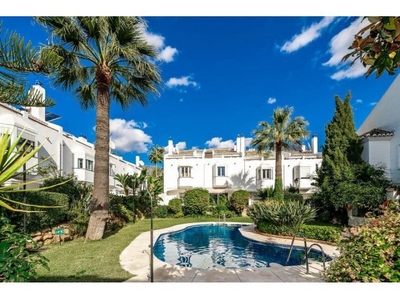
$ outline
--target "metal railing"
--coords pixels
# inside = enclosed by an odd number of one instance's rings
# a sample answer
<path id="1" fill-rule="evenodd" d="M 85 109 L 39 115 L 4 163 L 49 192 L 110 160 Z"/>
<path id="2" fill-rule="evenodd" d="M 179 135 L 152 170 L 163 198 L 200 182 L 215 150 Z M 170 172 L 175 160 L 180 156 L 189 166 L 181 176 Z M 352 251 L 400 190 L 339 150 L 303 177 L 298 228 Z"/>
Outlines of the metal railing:
<path id="1" fill-rule="evenodd" d="M 309 274 L 309 259 L 308 261 L 310 249 L 314 246 L 318 246 L 321 250 L 322 254 L 323 266 L 324 271 L 325 269 L 325 254 L 321 245 L 315 243 L 307 247 L 307 242 L 305 237 L 303 233 L 296 233 L 295 235 L 294 233 L 292 240 L 288 257 L 286 261 L 286 265 L 287 264 L 289 260 L 293 249 L 294 241 L 297 235 L 303 238 L 304 242 L 305 257 L 304 257 L 306 264 L 306 273 Z"/>

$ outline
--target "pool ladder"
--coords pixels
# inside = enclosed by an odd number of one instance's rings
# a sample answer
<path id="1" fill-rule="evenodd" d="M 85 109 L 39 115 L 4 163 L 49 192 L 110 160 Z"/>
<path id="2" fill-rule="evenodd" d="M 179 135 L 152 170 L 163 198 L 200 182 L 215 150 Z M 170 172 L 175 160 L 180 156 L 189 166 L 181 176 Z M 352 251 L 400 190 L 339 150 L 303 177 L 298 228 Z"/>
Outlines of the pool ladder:
<path id="1" fill-rule="evenodd" d="M 309 253 L 313 246 L 318 246 L 320 249 L 322 253 L 323 266 L 323 270 L 325 270 L 325 254 L 321 245 L 314 243 L 307 247 L 307 242 L 305 237 L 304 234 L 300 233 L 296 233 L 298 234 L 294 234 L 292 240 L 290 249 L 288 257 L 286 263 L 287 264 L 290 258 L 293 248 L 294 241 L 296 236 L 297 235 L 302 237 L 304 241 L 305 257 L 304 256 L 306 263 L 306 273 L 309 274 L 309 264 L 308 257 Z"/>

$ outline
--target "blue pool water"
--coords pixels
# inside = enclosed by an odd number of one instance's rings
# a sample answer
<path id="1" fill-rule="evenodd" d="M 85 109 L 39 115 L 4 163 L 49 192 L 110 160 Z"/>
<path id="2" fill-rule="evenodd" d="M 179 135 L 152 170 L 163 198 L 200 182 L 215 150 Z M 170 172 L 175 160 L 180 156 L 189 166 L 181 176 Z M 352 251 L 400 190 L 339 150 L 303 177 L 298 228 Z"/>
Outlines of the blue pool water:
<path id="1" fill-rule="evenodd" d="M 239 230 L 242 225 L 238 224 L 232 225 L 218 225 L 208 224 L 191 226 L 183 230 L 160 235 L 153 247 L 155 256 L 162 261 L 175 265 L 188 267 L 208 269 L 209 268 L 258 268 L 269 267 L 269 263 L 277 263 L 285 266 L 300 265 L 305 263 L 304 257 L 305 255 L 304 248 L 294 246 L 288 264 L 286 262 L 290 249 L 290 245 L 280 245 L 253 241 L 243 237 Z M 322 260 L 322 253 L 312 248 L 309 254 L 309 258 Z M 332 259 L 328 257 L 324 258 L 327 262 Z"/>

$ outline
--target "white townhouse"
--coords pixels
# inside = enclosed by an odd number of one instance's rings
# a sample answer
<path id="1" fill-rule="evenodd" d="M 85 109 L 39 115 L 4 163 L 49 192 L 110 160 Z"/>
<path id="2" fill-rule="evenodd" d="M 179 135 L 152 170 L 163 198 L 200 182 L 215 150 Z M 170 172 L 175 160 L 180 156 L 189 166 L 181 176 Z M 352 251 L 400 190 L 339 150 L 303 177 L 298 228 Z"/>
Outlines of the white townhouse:
<path id="1" fill-rule="evenodd" d="M 76 137 L 71 134 L 64 132 L 62 127 L 51 122 L 59 116 L 46 112 L 46 107 L 27 107 L 19 109 L 7 104 L 0 103 L 0 133 L 8 132 L 12 134 L 12 140 L 15 140 L 18 135 L 23 132 L 22 138 L 28 141 L 28 143 L 37 146 L 43 143 L 43 146 L 34 157 L 27 162 L 26 168 L 35 165 L 43 158 L 52 157 L 40 166 L 54 164 L 63 175 L 74 174 L 78 181 L 85 182 L 89 184 L 93 184 L 94 176 L 94 167 L 95 145 L 89 142 L 83 137 Z M 122 194 L 123 190 L 121 184 L 114 178 L 115 174 L 129 174 L 140 173 L 143 164 L 137 155 L 135 163 L 128 162 L 121 157 L 111 153 L 113 146 L 111 142 L 110 153 L 109 178 L 110 192 L 116 194 Z M 37 180 L 39 175 L 33 170 L 26 175 L 26 181 Z M 36 84 L 32 87 L 41 92 L 45 99 L 45 90 L 40 84 Z M 23 180 L 22 176 L 13 179 L 13 181 Z"/>
<path id="2" fill-rule="evenodd" d="M 362 155 L 364 160 L 372 165 L 385 165 L 387 172 L 387 176 L 394 181 L 400 183 L 400 135 L 398 134 L 400 131 L 400 75 L 398 75 L 357 131 L 363 146 L 363 151 Z"/>
<path id="3" fill-rule="evenodd" d="M 275 168 L 275 153 L 266 158 L 253 149 L 246 150 L 245 137 L 239 135 L 236 140 L 235 149 L 213 149 L 177 150 L 170 138 L 164 157 L 163 165 L 164 171 L 164 187 L 163 200 L 166 205 L 172 198 L 181 198 L 186 191 L 193 188 L 205 188 L 212 194 L 225 194 L 229 195 L 236 190 L 243 189 L 253 194 L 252 199 L 255 199 L 256 193 L 260 189 L 274 186 Z M 300 151 L 288 151 L 282 153 L 282 170 L 284 187 L 294 186 L 299 188 L 301 193 L 308 194 L 313 192 L 314 188 L 311 184 L 314 176 L 322 161 L 322 154 L 318 152 L 318 144 L 317 137 L 313 136 L 311 142 L 311 149 L 307 150 L 304 145 Z"/>

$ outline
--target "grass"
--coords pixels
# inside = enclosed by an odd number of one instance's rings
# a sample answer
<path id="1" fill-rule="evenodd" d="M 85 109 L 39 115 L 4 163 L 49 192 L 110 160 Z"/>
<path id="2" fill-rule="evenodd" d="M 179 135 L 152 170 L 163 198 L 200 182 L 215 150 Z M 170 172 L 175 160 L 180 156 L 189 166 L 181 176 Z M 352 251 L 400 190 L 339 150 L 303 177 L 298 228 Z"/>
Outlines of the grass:
<path id="1" fill-rule="evenodd" d="M 142 220 L 135 223 L 128 224 L 118 231 L 104 236 L 102 240 L 96 241 L 86 241 L 82 238 L 60 244 L 52 244 L 43 248 L 42 255 L 49 259 L 49 265 L 50 271 L 42 267 L 37 268 L 38 278 L 31 281 L 40 282 L 123 282 L 134 276 L 121 268 L 119 258 L 122 251 L 139 235 L 143 232 L 150 230 L 150 220 Z M 219 221 L 214 218 L 202 218 L 162 219 L 155 219 L 153 223 L 154 230 L 165 228 L 180 224 L 186 223 Z M 231 222 L 252 222 L 251 218 L 245 217 L 238 217 L 225 220 Z"/>

